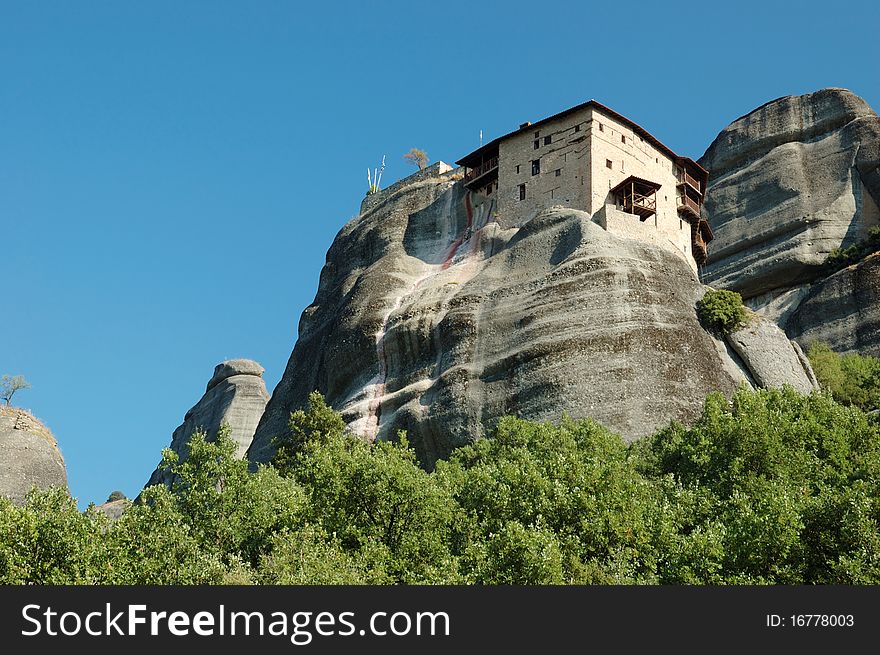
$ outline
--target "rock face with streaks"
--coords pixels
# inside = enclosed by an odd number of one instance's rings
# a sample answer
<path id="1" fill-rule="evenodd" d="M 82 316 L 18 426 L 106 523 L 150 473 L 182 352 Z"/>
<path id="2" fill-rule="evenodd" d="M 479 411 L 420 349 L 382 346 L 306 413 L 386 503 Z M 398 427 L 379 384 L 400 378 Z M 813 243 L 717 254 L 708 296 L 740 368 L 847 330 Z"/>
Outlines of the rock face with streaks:
<path id="1" fill-rule="evenodd" d="M 16 504 L 23 504 L 27 494 L 32 488 L 47 489 L 53 487 L 62 487 L 66 490 L 68 485 L 65 463 L 56 440 L 47 427 L 25 410 L 13 407 L 0 406 L 0 494 L 9 498 Z"/>
<path id="2" fill-rule="evenodd" d="M 186 414 L 183 423 L 174 431 L 170 447 L 184 460 L 187 455 L 187 444 L 193 432 L 199 429 L 205 430 L 209 439 L 215 438 L 222 424 L 228 424 L 231 430 L 231 437 L 237 443 L 236 457 L 244 457 L 269 398 L 262 375 L 265 369 L 256 362 L 245 359 L 235 359 L 222 362 L 215 367 L 214 373 L 207 386 L 204 396 Z M 170 473 L 157 468 L 146 485 L 161 484 L 170 484 L 172 477 Z"/>
<path id="3" fill-rule="evenodd" d="M 790 337 L 805 345 L 815 341 L 824 341 L 838 352 L 856 352 L 880 357 L 880 254 L 874 254 L 859 262 L 805 287 L 797 307 L 785 319 L 784 324 Z"/>
<path id="4" fill-rule="evenodd" d="M 880 265 L 873 257 L 828 276 L 821 266 L 831 250 L 858 242 L 870 228 L 880 223 L 880 118 L 861 98 L 843 89 L 823 89 L 811 94 L 776 99 L 737 120 L 721 132 L 699 162 L 711 172 L 704 212 L 714 231 L 715 239 L 709 246 L 710 262 L 702 278 L 708 284 L 740 291 L 751 306 L 779 324 L 789 336 L 805 347 L 815 340 L 827 341 L 835 350 L 880 355 Z"/>
<path id="5" fill-rule="evenodd" d="M 366 439 L 391 439 L 405 429 L 421 461 L 429 467 L 456 447 L 484 434 L 500 416 L 511 414 L 535 420 L 591 416 L 632 440 L 673 419 L 688 421 L 698 416 L 707 393 L 717 390 L 727 393 L 753 377 L 736 354 L 701 328 L 694 307 L 705 291 L 682 258 L 649 244 L 608 234 L 584 212 L 557 206 L 521 223 L 497 213 L 492 198 L 465 191 L 458 171 L 438 172 L 433 176 L 423 176 L 365 204 L 360 215 L 343 227 L 329 250 L 315 301 L 301 315 L 298 339 L 285 372 L 264 413 L 248 455 L 252 462 L 265 462 L 273 455 L 272 438 L 286 432 L 289 412 L 306 405 L 308 393 L 318 389 L 343 416 L 352 432 Z M 786 337 L 777 335 L 791 349 L 787 361 L 798 360 Z M 761 357 L 746 344 L 743 349 L 755 360 Z"/>
<path id="6" fill-rule="evenodd" d="M 818 387 L 810 365 L 800 347 L 790 341 L 783 331 L 776 324 L 759 316 L 754 316 L 748 325 L 727 336 L 726 340 L 747 367 L 755 384 L 763 388 L 778 387 L 788 384 L 801 393 L 809 393 Z"/>
<path id="7" fill-rule="evenodd" d="M 880 117 L 860 98 L 847 90 L 830 88 L 801 96 L 784 97 L 767 103 L 732 123 L 720 133 L 699 161 L 709 172 L 710 179 L 704 211 L 716 237 L 709 245 L 710 262 L 705 268 L 703 280 L 708 284 L 740 291 L 746 299 L 766 294 L 775 295 L 797 285 L 813 281 L 821 274 L 821 264 L 833 248 L 847 247 L 864 236 L 868 228 L 880 222 Z"/>

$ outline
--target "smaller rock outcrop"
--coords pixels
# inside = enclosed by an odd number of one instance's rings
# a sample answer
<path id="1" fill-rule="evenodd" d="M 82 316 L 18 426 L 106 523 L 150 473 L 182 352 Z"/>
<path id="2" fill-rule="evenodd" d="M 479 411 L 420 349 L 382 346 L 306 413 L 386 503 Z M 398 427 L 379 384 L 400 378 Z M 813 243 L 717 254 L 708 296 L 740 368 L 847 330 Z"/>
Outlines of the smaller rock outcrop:
<path id="1" fill-rule="evenodd" d="M 177 453 L 182 461 L 189 455 L 187 445 L 194 431 L 201 429 L 206 432 L 209 440 L 214 439 L 223 424 L 229 424 L 232 439 L 237 443 L 236 457 L 243 458 L 253 438 L 254 433 L 267 404 L 269 397 L 262 375 L 265 369 L 256 362 L 246 359 L 233 359 L 218 364 L 207 386 L 205 394 L 186 414 L 183 423 L 174 431 L 170 448 Z M 156 468 L 147 485 L 171 483 L 172 479 L 170 472 Z"/>
<path id="2" fill-rule="evenodd" d="M 796 308 L 785 318 L 784 325 L 789 335 L 806 347 L 814 341 L 826 341 L 835 351 L 848 353 L 855 352 L 880 357 L 880 254 L 874 254 L 806 287 Z"/>
<path id="3" fill-rule="evenodd" d="M 800 393 L 809 393 L 818 388 L 811 366 L 796 343 L 790 341 L 784 332 L 775 324 L 755 314 L 746 326 L 727 336 L 727 341 L 746 366 L 756 385 L 764 388 L 781 387 L 786 384 L 791 386 Z"/>
<path id="4" fill-rule="evenodd" d="M 16 504 L 23 504 L 28 493 L 34 488 L 68 487 L 65 463 L 56 440 L 48 428 L 28 412 L 19 408 L 0 406 L 0 495 L 7 496 Z"/>
<path id="5" fill-rule="evenodd" d="M 108 501 L 100 505 L 95 506 L 96 509 L 104 514 L 113 521 L 115 521 L 119 519 L 127 508 L 132 504 L 132 501 L 126 498 L 123 498 L 118 500 Z"/>

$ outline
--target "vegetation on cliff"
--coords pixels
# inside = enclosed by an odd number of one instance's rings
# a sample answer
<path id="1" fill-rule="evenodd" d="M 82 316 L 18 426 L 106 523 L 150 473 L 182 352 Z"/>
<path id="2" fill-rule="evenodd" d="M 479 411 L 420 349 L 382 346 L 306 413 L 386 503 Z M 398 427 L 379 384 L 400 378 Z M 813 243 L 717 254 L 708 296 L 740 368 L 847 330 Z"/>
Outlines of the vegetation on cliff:
<path id="1" fill-rule="evenodd" d="M 703 297 L 697 304 L 698 317 L 706 329 L 721 336 L 728 335 L 743 326 L 748 320 L 748 313 L 741 296 L 738 292 L 722 289 L 713 289 L 706 292 Z"/>
<path id="2" fill-rule="evenodd" d="M 185 463 L 166 450 L 164 463 L 176 473 L 173 487 L 153 486 L 115 522 L 93 508 L 81 514 L 63 491 L 33 492 L 24 508 L 0 499 L 0 582 L 8 584 L 104 584 L 299 583 L 637 584 L 877 584 L 880 580 L 880 427 L 856 407 L 845 407 L 826 394 L 801 395 L 789 390 L 738 391 L 730 402 L 720 394 L 708 397 L 701 418 L 690 428 L 674 423 L 631 446 L 594 421 L 565 419 L 554 425 L 504 418 L 491 437 L 459 449 L 429 473 L 420 467 L 403 434 L 396 443 L 371 444 L 346 436 L 341 418 L 314 393 L 309 410 L 291 415 L 291 436 L 281 442 L 277 460 L 253 474 L 234 455 L 234 445 L 224 432 L 212 444 L 196 432 Z"/>
<path id="3" fill-rule="evenodd" d="M 830 275 L 850 265 L 860 261 L 869 255 L 876 253 L 880 248 L 880 226 L 876 226 L 869 229 L 864 239 L 846 248 L 836 248 L 831 251 L 826 258 L 824 264 L 824 274 Z"/>
<path id="4" fill-rule="evenodd" d="M 807 354 L 819 382 L 824 389 L 828 390 L 840 404 L 855 406 L 866 412 L 880 408 L 880 359 L 870 356 L 855 353 L 842 355 L 834 351 L 824 342 L 815 342 L 809 346 Z"/>

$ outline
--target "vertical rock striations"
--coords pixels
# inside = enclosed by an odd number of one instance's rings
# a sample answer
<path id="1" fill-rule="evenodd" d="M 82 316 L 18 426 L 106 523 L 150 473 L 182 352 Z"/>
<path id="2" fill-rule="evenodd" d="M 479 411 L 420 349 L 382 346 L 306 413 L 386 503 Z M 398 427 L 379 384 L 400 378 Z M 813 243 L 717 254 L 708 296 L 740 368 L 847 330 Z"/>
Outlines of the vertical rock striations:
<path id="1" fill-rule="evenodd" d="M 234 359 L 218 364 L 202 398 L 186 414 L 183 423 L 174 431 L 170 448 L 176 452 L 183 461 L 187 455 L 187 445 L 192 433 L 199 429 L 206 430 L 209 439 L 214 439 L 221 425 L 228 424 L 231 430 L 231 437 L 237 443 L 236 456 L 243 459 L 249 447 L 257 425 L 269 399 L 262 375 L 265 369 L 256 362 L 245 359 Z M 146 485 L 161 484 L 170 484 L 172 477 L 169 472 L 157 468 Z"/>

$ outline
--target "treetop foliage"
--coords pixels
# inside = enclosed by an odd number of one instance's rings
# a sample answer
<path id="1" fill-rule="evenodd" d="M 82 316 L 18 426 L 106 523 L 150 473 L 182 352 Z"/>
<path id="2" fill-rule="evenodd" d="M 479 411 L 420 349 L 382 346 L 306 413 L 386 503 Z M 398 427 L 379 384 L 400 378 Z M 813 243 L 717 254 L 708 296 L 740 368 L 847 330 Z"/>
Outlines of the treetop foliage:
<path id="1" fill-rule="evenodd" d="M 503 418 L 490 437 L 456 450 L 431 473 L 421 468 L 403 433 L 392 442 L 369 443 L 347 435 L 343 420 L 315 393 L 308 408 L 292 413 L 289 432 L 276 440 L 276 460 L 249 474 L 247 463 L 234 458 L 234 445 L 224 429 L 213 442 L 195 432 L 184 463 L 167 451 L 165 462 L 174 474 L 171 487 L 152 486 L 114 522 L 93 508 L 81 513 L 63 490 L 33 491 L 23 508 L 0 498 L 0 582 L 10 584 L 868 584 L 880 583 L 880 431 L 874 420 L 857 407 L 841 405 L 825 392 L 802 396 L 791 390 L 740 390 L 729 400 L 719 394 L 708 397 L 702 415 L 691 428 L 674 423 L 631 445 L 594 421 L 565 418 L 555 424 Z"/>

